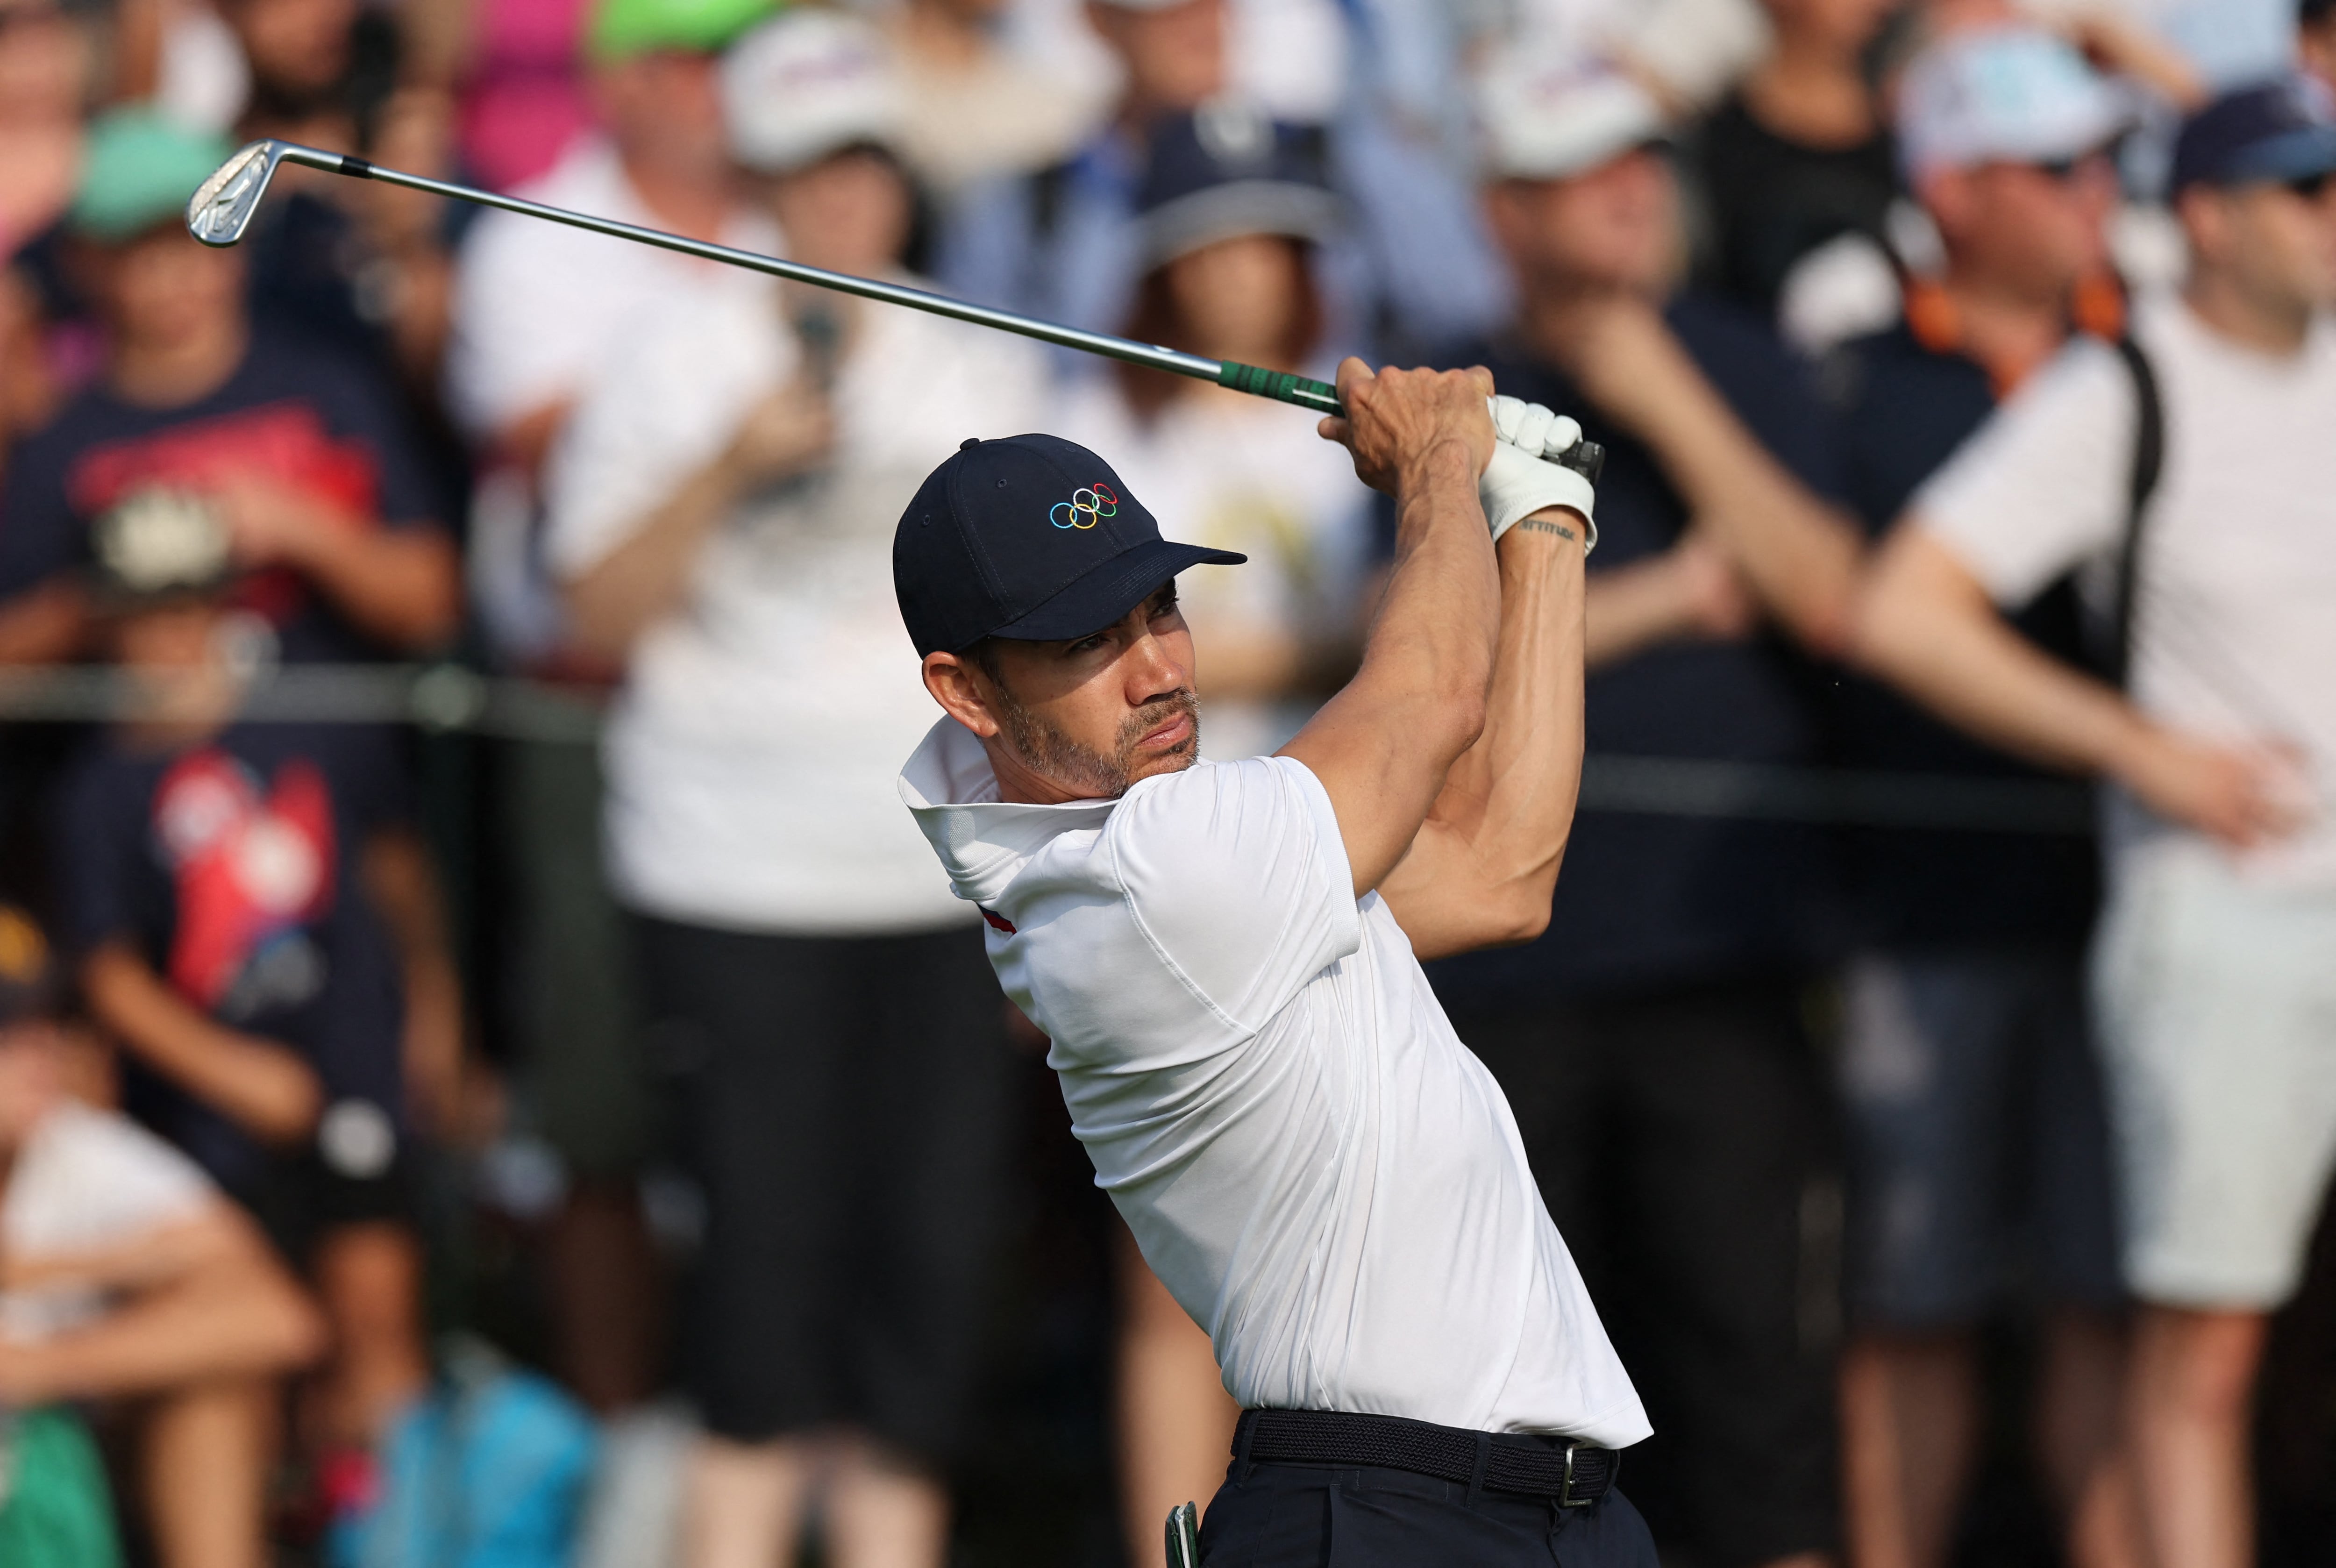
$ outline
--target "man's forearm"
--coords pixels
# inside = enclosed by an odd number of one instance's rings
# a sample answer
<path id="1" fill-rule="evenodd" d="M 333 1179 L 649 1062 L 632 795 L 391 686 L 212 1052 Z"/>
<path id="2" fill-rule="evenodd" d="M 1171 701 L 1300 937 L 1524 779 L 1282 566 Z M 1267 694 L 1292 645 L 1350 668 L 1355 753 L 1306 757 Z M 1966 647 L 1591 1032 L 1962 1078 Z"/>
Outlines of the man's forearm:
<path id="1" fill-rule="evenodd" d="M 324 1089 L 314 1073 L 295 1053 L 283 1047 L 226 1027 L 193 1008 L 163 982 L 141 959 L 120 943 L 108 943 L 96 950 L 83 968 L 83 985 L 96 1019 L 150 1066 L 266 1143 L 292 1144 L 311 1134 L 321 1113 Z"/>
<path id="2" fill-rule="evenodd" d="M 1543 927 L 1578 795 L 1582 748 L 1584 572 L 1582 521 L 1569 511 L 1551 510 L 1523 520 L 1497 546 L 1502 596 L 1496 653 L 1482 735 L 1454 764 L 1409 854 L 1383 889 L 1417 952 L 1425 958 L 1530 938 Z"/>
<path id="3" fill-rule="evenodd" d="M 1436 776 L 1477 735 L 1494 658 L 1499 586 L 1497 570 L 1466 453 L 1456 447 L 1428 453 L 1399 490 L 1397 550 L 1384 595 L 1368 628 L 1358 673 L 1325 711 L 1366 706 L 1382 716 L 1397 707 L 1417 707 L 1419 727 L 1409 732 L 1415 743 L 1432 748 L 1447 730 L 1452 737 L 1437 763 Z"/>
<path id="4" fill-rule="evenodd" d="M 748 487 L 745 469 L 726 452 L 697 470 L 628 537 L 566 586 L 566 598 L 579 638 L 586 647 L 606 657 L 622 658 L 643 631 L 682 602 L 704 542 L 739 504 Z"/>
<path id="5" fill-rule="evenodd" d="M 2003 621 L 1980 584 L 1916 524 L 1902 524 L 1883 552 L 1857 607 L 1852 653 L 1857 662 L 1978 737 L 2039 764 L 2072 771 L 2116 773 L 2146 726 L 2119 693 L 2039 649 Z"/>
<path id="6" fill-rule="evenodd" d="M 1804 487 L 1760 444 L 1699 373 L 1683 374 L 1660 396 L 1650 397 L 1640 433 L 1688 504 L 1692 518 L 1728 555 L 1756 596 L 1797 639 L 1821 654 L 1838 654 L 1846 641 L 1864 546 L 1857 529 Z"/>
<path id="7" fill-rule="evenodd" d="M 350 620 L 374 637 L 411 653 L 432 651 L 452 638 L 460 619 L 462 597 L 460 565 L 451 540 L 434 527 L 399 529 L 355 528 L 331 521 L 316 528 L 294 563 Z"/>
<path id="8" fill-rule="evenodd" d="M 256 1252 L 212 1266 L 134 1298 L 93 1324 L 47 1341 L 0 1350 L 0 1398 L 28 1404 L 75 1398 L 101 1398 L 160 1391 L 201 1379 L 258 1375 L 287 1370 L 313 1359 L 323 1348 L 323 1329 L 316 1312 L 273 1261 Z"/>

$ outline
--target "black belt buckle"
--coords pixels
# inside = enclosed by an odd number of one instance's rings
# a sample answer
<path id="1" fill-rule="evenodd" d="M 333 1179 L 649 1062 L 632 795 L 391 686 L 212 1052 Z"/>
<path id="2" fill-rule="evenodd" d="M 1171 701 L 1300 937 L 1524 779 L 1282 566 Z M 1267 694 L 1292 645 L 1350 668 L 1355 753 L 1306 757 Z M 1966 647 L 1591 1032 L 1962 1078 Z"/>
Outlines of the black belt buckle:
<path id="1" fill-rule="evenodd" d="M 1598 1496 L 1576 1496 L 1573 1490 L 1576 1475 L 1575 1457 L 1577 1450 L 1584 1446 L 1579 1443 L 1569 1442 L 1564 1451 L 1564 1466 L 1562 1485 L 1556 1505 L 1562 1509 L 1589 1506 L 1598 1501 Z"/>

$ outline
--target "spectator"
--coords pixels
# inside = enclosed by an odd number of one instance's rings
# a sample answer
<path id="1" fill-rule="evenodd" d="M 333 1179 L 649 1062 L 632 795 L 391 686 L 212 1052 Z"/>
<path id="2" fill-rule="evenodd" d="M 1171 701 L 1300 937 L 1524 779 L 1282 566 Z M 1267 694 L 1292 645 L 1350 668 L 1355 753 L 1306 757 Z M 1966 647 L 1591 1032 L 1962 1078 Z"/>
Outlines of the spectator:
<path id="1" fill-rule="evenodd" d="M 887 19 L 887 31 L 897 51 L 909 94 L 909 113 L 901 133 L 904 154 L 919 176 L 942 198 L 980 180 L 1024 176 L 1061 161 L 1085 141 L 1109 109 L 1107 79 L 1095 73 L 1066 73 L 1017 52 L 999 35 L 999 24 L 1008 0 L 904 0 Z"/>
<path id="2" fill-rule="evenodd" d="M 10 454 L 0 498 L 0 643 L 20 659 L 66 657 L 78 645 L 82 597 L 73 570 L 89 560 L 91 524 L 116 505 L 160 492 L 192 494 L 220 515 L 246 573 L 237 584 L 239 599 L 287 661 L 361 659 L 438 646 L 452 633 L 458 608 L 456 551 L 431 516 L 403 424 L 376 387 L 342 363 L 254 327 L 243 301 L 239 253 L 198 246 L 182 226 L 186 193 L 225 157 L 226 147 L 134 111 L 115 111 L 95 125 L 69 221 L 89 291 L 108 336 L 103 374 Z"/>
<path id="3" fill-rule="evenodd" d="M 2081 953 L 2094 914 L 2094 851 L 2083 840 L 1957 832 L 1858 829 L 1844 837 L 1863 950 L 1848 969 L 1840 1068 L 1847 1125 L 1847 1288 L 1853 1333 L 1843 1359 L 1847 1529 L 1855 1562 L 1930 1568 L 1947 1563 L 1983 1423 L 1977 1328 L 2020 1289 L 2045 1310 L 2034 1428 L 2072 1563 L 2134 1563 L 2129 1498 L 2115 1468 L 2122 1307 L 2104 1117 L 2083 1003 Z M 2064 42 L 2016 26 L 1953 36 L 1914 59 L 1899 88 L 1899 144 L 1912 186 L 1941 236 L 1946 262 L 1939 278 L 1910 280 L 1902 325 L 1844 346 L 1827 378 L 1842 389 L 1849 493 L 1870 534 L 1884 532 L 1919 485 L 2077 330 L 2114 341 L 2124 312 L 2107 268 L 2104 226 L 2117 193 L 2106 150 L 2127 121 L 2116 95 Z M 1911 775 L 2034 776 L 1941 726 L 1875 685 L 1852 680 L 1840 694 L 1836 731 L 1844 762 Z M 2071 661 L 2083 652 L 2073 584 L 2064 580 L 2040 595 L 2015 620 L 2029 643 Z"/>
<path id="4" fill-rule="evenodd" d="M 627 682 L 606 743 L 612 879 L 637 927 L 655 1027 L 683 1043 L 683 1140 L 707 1206 L 683 1375 L 707 1430 L 690 1467 L 686 1560 L 697 1568 L 792 1561 L 808 1508 L 822 1504 L 829 1561 L 939 1564 L 948 1542 L 942 1468 L 965 1434 L 1003 1095 L 1004 1008 L 975 926 L 897 806 L 890 781 L 930 718 L 890 589 L 891 530 L 930 468 L 969 434 L 1011 434 L 1038 421 L 1042 362 L 1028 345 L 938 318 L 764 281 L 754 290 L 698 290 L 645 325 L 581 408 L 552 462 L 550 550 L 584 638 L 628 661 Z M 898 277 L 915 200 L 897 151 L 904 106 L 880 34 L 847 16 L 806 9 L 743 40 L 723 66 L 731 138 L 799 259 L 834 270 Z"/>
<path id="5" fill-rule="evenodd" d="M 452 261 L 443 240 L 444 204 L 436 198 L 380 183 L 354 181 L 288 165 L 279 170 L 258 220 L 243 240 L 254 310 L 272 329 L 366 365 L 385 388 L 398 391 L 433 515 L 458 516 L 462 454 L 441 408 L 438 385 L 450 322 Z M 235 130 L 244 141 L 270 137 L 367 156 L 390 167 L 447 176 L 451 138 L 443 97 L 423 91 L 394 91 L 397 41 L 384 12 L 347 0 L 224 0 L 222 13 L 248 62 L 250 92 Z"/>
<path id="6" fill-rule="evenodd" d="M 92 1015 L 126 1053 L 128 1108 L 190 1155 L 266 1224 L 280 1249 L 307 1268 L 322 1299 L 334 1345 L 313 1399 L 307 1444 L 326 1475 L 345 1451 L 360 1462 L 428 1378 L 420 1317 L 421 1252 L 407 1222 L 412 1103 L 428 1123 L 450 1119 L 461 1055 L 460 1002 L 426 865 L 397 799 L 401 772 L 381 729 L 238 723 L 231 533 L 211 511 L 168 492 L 137 492 L 99 521 L 93 594 L 114 654 L 143 700 L 137 714 L 97 734 L 59 786 L 51 852 L 67 935 Z"/>
<path id="7" fill-rule="evenodd" d="M 2336 93 L 2336 0 L 2301 0 L 2297 19 L 2297 50 L 2302 67 L 2329 91 Z"/>
<path id="8" fill-rule="evenodd" d="M 1705 123 L 1698 137 L 1702 177 L 1714 211 L 1715 283 L 1719 295 L 1773 317 L 1796 264 L 1827 243 L 1852 233 L 1881 246 L 1885 214 L 1897 191 L 1897 172 L 1889 128 L 1865 61 L 1869 47 L 1902 0 L 1763 0 L 1775 35 L 1772 49 Z"/>
<path id="9" fill-rule="evenodd" d="M 1824 1238 L 1811 1230 L 1826 1174 L 1825 1099 L 1801 1019 L 1800 988 L 1829 950 L 1820 919 L 1831 897 L 1822 839 L 1808 829 L 1758 821 L 1628 815 L 1585 808 L 1577 818 L 1546 936 L 1522 948 L 1440 964 L 1434 980 L 1460 1033 L 1507 1090 L 1545 1200 L 1612 1319 L 1657 1431 L 1633 1487 L 1658 1536 L 1733 1563 L 1812 1564 L 1827 1560 L 1837 1532 Z M 1588 604 L 1587 748 L 1597 755 L 1792 765 L 1817 755 L 1810 674 L 1773 640 L 1747 638 L 1749 609 L 1736 576 L 1775 595 L 1786 624 L 1819 645 L 1836 638 L 1855 537 L 1808 492 L 1839 487 L 1832 425 L 1792 359 L 1757 320 L 1679 289 L 1679 211 L 1654 103 L 1631 83 L 1598 68 L 1530 61 L 1486 82 L 1486 206 L 1492 229 L 1517 271 L 1522 314 L 1485 358 L 1504 392 L 1574 414 L 1607 451 Z M 1821 522 L 1769 548 L 1776 515 Z"/>
<path id="10" fill-rule="evenodd" d="M 1105 452 L 1132 486 L 1189 521 L 1187 535 L 1202 545 L 1248 553 L 1253 571 L 1216 576 L 1184 590 L 1180 605 L 1213 649 L 1201 693 L 1209 703 L 1212 755 L 1266 755 L 1297 731 L 1320 689 L 1322 664 L 1353 644 L 1351 618 L 1367 544 L 1367 496 L 1342 454 L 1305 424 L 1258 399 L 1159 372 L 1128 371 L 1085 375 L 1068 388 L 1061 434 Z M 1208 138 L 1190 116 L 1163 122 L 1153 136 L 1135 231 L 1142 275 L 1126 335 L 1209 356 L 1307 374 L 1329 372 L 1319 356 L 1322 308 L 1312 267 L 1316 245 L 1338 225 L 1338 200 L 1324 186 L 1316 147 L 1299 132 L 1257 118 L 1234 141 L 1222 132 Z"/>
<path id="11" fill-rule="evenodd" d="M 1368 542 L 1368 499 L 1342 450 L 1321 441 L 1308 422 L 1255 398 L 1157 372 L 1097 370 L 1070 385 L 1051 431 L 1112 457 L 1115 470 L 1147 503 L 1186 521 L 1183 535 L 1195 544 L 1248 554 L 1247 572 L 1192 575 L 1180 589 L 1180 606 L 1212 651 L 1201 677 L 1212 756 L 1266 755 L 1290 738 L 1310 714 L 1346 649 Z M 1241 144 L 1204 139 L 1192 117 L 1179 117 L 1154 132 L 1142 192 L 1137 234 L 1143 276 L 1128 335 L 1186 351 L 1303 374 L 1327 372 L 1318 357 L 1322 310 L 1311 264 L 1338 214 L 1308 138 L 1258 118 Z M 1223 1391 L 1210 1339 L 1158 1282 L 1124 1231 L 1114 1253 L 1120 1312 L 1115 1374 L 1124 1523 L 1131 1562 L 1149 1558 L 1169 1508 L 1214 1492 L 1239 1411 Z"/>
<path id="12" fill-rule="evenodd" d="M 136 1400 L 147 1524 L 163 1561 L 193 1568 L 256 1568 L 263 1562 L 262 1519 L 271 1454 L 276 1377 L 315 1356 L 322 1336 L 315 1311 L 249 1224 L 181 1154 L 120 1115 L 83 1097 L 104 1089 L 104 1059 L 89 1040 L 55 1018 L 56 979 L 43 933 L 19 909 L 0 905 L 0 1241 L 7 1263 L 0 1282 L 0 1400 L 10 1409 L 10 1485 L 0 1504 L 0 1555 L 12 1562 L 64 1562 L 65 1543 L 21 1515 L 72 1516 L 63 1499 L 41 1490 L 78 1483 L 101 1535 L 111 1536 L 103 1479 L 67 1402 Z M 41 1423 L 52 1427 L 63 1464 L 45 1468 L 24 1461 Z"/>
<path id="13" fill-rule="evenodd" d="M 2108 905 L 2095 947 L 2095 996 L 2119 1162 L 2126 1285 L 2140 1301 L 2127 1408 L 2137 1497 L 2153 1560 L 2194 1568 L 2234 1568 L 2254 1560 L 2247 1461 L 2252 1392 L 2269 1312 L 2292 1291 L 2336 1149 L 2336 1088 L 2326 1070 L 2336 998 L 2336 844 L 2328 811 L 2336 743 L 2327 671 L 2336 666 L 2336 620 L 2327 614 L 2336 410 L 2336 131 L 2316 91 L 2285 80 L 2227 93 L 2186 122 L 2175 151 L 2175 202 L 2194 260 L 2182 297 L 2143 301 L 2133 326 L 2146 378 L 2105 346 L 2078 340 L 2017 394 L 1987 430 L 1916 493 L 1880 561 L 1857 626 L 1864 655 L 1893 680 L 1975 734 L 2040 761 L 2103 774 L 2108 781 Z M 2083 561 L 2107 562 L 2111 652 L 2130 670 L 2123 693 L 2036 651 L 1994 614 Z"/>
<path id="14" fill-rule="evenodd" d="M 1125 73 L 1122 93 L 1108 123 L 1067 159 L 1019 180 L 995 182 L 968 192 L 944 234 L 939 263 L 943 280 L 957 294 L 1092 329 L 1111 330 L 1124 318 L 1137 268 L 1132 221 L 1153 122 L 1164 116 L 1190 112 L 1219 97 L 1230 80 L 1228 60 L 1229 0 L 1090 0 L 1086 15 Z"/>
<path id="15" fill-rule="evenodd" d="M 658 1291 L 655 1252 L 638 1197 L 638 1174 L 654 1139 L 638 1040 L 638 1000 L 623 925 L 599 858 L 601 781 L 592 746 L 525 743 L 508 749 L 497 815 L 510 843 L 514 1013 L 524 1080 L 542 1135 L 565 1165 L 566 1185 L 551 1230 L 554 1365 L 588 1404 L 605 1413 L 643 1402 L 656 1388 Z M 477 222 L 458 261 L 453 335 L 448 354 L 448 403 L 472 439 L 482 472 L 472 511 L 470 571 L 488 638 L 498 655 L 541 676 L 604 682 L 608 670 L 574 648 L 541 555 L 536 493 L 540 460 L 586 385 L 638 339 L 644 318 L 676 297 L 759 287 L 736 269 L 497 212 Z M 768 253 L 782 243 L 765 214 L 737 200 L 722 131 L 715 69 L 717 51 L 772 8 L 772 0 L 599 0 L 588 34 L 589 86 L 602 131 L 575 142 L 549 174 L 521 193 L 544 202 Z"/>
<path id="16" fill-rule="evenodd" d="M 91 41 L 84 27 L 53 0 L 7 0 L 0 5 L 0 262 L 44 231 L 63 213 L 73 192 L 82 152 L 82 113 L 92 86 Z"/>

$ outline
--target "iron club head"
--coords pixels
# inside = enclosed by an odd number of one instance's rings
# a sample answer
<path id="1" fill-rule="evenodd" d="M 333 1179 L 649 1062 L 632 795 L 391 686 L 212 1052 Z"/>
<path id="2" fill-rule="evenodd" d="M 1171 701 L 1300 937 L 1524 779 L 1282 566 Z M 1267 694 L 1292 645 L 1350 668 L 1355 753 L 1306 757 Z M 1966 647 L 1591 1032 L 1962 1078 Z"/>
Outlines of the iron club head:
<path id="1" fill-rule="evenodd" d="M 190 200 L 187 214 L 189 234 L 206 246 L 221 247 L 234 246 L 244 235 L 286 151 L 286 144 L 274 140 L 262 140 L 247 145 L 201 183 Z"/>

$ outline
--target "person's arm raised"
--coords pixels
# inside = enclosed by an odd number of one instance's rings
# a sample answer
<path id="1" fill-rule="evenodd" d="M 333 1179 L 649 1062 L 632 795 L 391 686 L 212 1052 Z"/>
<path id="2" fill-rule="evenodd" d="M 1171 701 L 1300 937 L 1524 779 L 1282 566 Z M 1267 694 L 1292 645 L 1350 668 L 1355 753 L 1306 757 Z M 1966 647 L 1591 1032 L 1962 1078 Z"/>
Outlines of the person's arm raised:
<path id="1" fill-rule="evenodd" d="M 1348 416 L 1324 420 L 1322 433 L 1349 447 L 1358 477 L 1397 501 L 1397 527 L 1394 563 L 1356 676 L 1280 753 L 1305 764 L 1323 784 L 1336 813 L 1358 896 L 1376 888 L 1408 852 L 1452 766 L 1483 733 L 1498 635 L 1501 581 L 1477 488 L 1495 440 L 1487 402 L 1494 387 L 1488 372 L 1373 371 L 1351 357 L 1338 370 L 1338 392 Z"/>
<path id="2" fill-rule="evenodd" d="M 1544 929 L 1578 795 L 1583 746 L 1584 523 L 1572 510 L 1551 508 L 1529 516 L 1504 533 L 1497 544 L 1502 589 L 1498 651 L 1483 735 L 1455 762 L 1406 855 L 1382 883 L 1382 891 L 1420 959 L 1531 940 Z"/>

